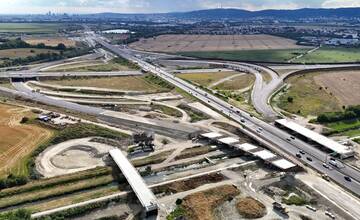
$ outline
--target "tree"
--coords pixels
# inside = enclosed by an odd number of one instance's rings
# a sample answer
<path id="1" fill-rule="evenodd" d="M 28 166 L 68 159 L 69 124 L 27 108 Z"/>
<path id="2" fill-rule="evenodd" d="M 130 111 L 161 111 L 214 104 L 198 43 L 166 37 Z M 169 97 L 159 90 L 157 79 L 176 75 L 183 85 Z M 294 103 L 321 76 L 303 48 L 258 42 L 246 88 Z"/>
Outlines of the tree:
<path id="1" fill-rule="evenodd" d="M 45 48 L 47 46 L 43 43 L 40 43 L 36 45 L 38 46 L 36 47 L 41 48 Z"/>
<path id="2" fill-rule="evenodd" d="M 66 50 L 66 48 L 65 44 L 61 43 L 60 42 L 57 46 L 57 49 L 60 50 Z"/>
<path id="3" fill-rule="evenodd" d="M 294 98 L 290 96 L 287 98 L 287 100 L 289 103 L 293 103 Z"/>

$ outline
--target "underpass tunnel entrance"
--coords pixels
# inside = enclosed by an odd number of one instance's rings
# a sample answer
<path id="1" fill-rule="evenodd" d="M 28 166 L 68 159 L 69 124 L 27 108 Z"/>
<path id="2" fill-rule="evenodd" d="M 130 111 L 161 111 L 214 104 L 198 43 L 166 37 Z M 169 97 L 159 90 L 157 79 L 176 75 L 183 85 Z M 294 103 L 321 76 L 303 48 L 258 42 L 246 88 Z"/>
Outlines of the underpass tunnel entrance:
<path id="1" fill-rule="evenodd" d="M 36 77 L 12 77 L 11 80 L 11 82 L 23 82 L 34 81 L 38 81 L 38 78 Z"/>

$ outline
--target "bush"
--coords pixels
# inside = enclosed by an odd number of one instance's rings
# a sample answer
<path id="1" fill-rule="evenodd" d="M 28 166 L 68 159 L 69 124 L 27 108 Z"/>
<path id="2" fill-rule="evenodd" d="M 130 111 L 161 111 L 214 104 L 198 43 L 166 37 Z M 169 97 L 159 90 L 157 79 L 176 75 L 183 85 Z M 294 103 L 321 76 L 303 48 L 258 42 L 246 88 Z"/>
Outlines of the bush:
<path id="1" fill-rule="evenodd" d="M 320 123 L 328 123 L 341 121 L 346 120 L 352 120 L 360 118 L 360 105 L 356 106 L 351 106 L 347 108 L 342 112 L 331 112 L 322 114 L 318 116 L 317 121 Z"/>
<path id="2" fill-rule="evenodd" d="M 9 212 L 4 214 L 0 214 L 0 220 L 30 220 L 31 218 L 31 212 L 27 210 L 23 209 L 18 209 L 18 210 L 11 212 Z"/>
<path id="3" fill-rule="evenodd" d="M 0 189 L 10 188 L 11 187 L 24 185 L 28 182 L 28 178 L 24 176 L 16 176 L 12 174 L 11 174 L 5 179 L 1 179 L 0 182 Z"/>
<path id="4" fill-rule="evenodd" d="M 22 124 L 24 124 L 28 122 L 29 120 L 29 118 L 27 117 L 23 117 L 20 122 Z"/>

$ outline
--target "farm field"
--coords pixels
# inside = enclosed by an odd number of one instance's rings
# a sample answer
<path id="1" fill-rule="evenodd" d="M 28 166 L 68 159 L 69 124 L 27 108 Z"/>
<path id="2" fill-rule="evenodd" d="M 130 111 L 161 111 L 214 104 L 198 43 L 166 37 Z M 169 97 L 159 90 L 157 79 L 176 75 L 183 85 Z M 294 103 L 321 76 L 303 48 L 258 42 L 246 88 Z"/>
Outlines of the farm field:
<path id="1" fill-rule="evenodd" d="M 56 80 L 42 81 L 45 83 L 57 85 L 67 86 L 86 87 L 92 87 L 122 90 L 139 91 L 156 92 L 162 89 L 161 87 L 150 82 L 145 79 L 146 76 L 125 76 L 123 77 L 117 77 L 95 78 L 88 78 L 74 79 L 60 80 Z"/>
<path id="2" fill-rule="evenodd" d="M 68 47 L 72 47 L 75 46 L 76 42 L 68 38 L 64 37 L 54 37 L 56 36 L 50 37 L 38 37 L 32 36 L 34 37 L 25 37 L 23 40 L 29 44 L 33 45 L 37 45 L 38 44 L 43 43 L 48 46 L 56 46 L 61 43 L 62 43 Z"/>
<path id="3" fill-rule="evenodd" d="M 225 51 L 202 51 L 180 52 L 177 53 L 181 55 L 207 59 L 215 59 L 247 61 L 270 62 L 288 62 L 290 59 L 295 57 L 308 51 L 309 49 L 300 49 L 278 49 L 256 50 L 247 50 Z M 292 61 L 294 63 L 337 63 L 356 62 L 360 62 L 360 49 L 352 48 L 322 48 L 312 53 L 307 54 L 300 58 Z"/>
<path id="4" fill-rule="evenodd" d="M 53 24 L 33 23 L 1 23 L 0 26 L 0 32 L 21 33 L 54 33 L 58 31 L 59 29 L 63 27 L 63 25 L 54 23 Z"/>
<path id="5" fill-rule="evenodd" d="M 205 51 L 183 52 L 179 52 L 178 54 L 186 56 L 208 59 L 214 59 L 233 60 L 248 61 L 271 62 L 286 62 L 292 58 L 300 54 L 304 53 L 309 49 L 269 49 L 265 50 L 247 50 L 225 51 Z"/>
<path id="6" fill-rule="evenodd" d="M 20 124 L 20 120 L 25 116 L 29 117 L 33 117 L 32 113 L 25 109 L 18 107 L 2 104 L 0 104 L 0 131 L 1 135 L 0 144 L 0 176 L 2 177 L 10 173 L 18 175 L 27 175 L 27 161 L 30 154 L 42 143 L 43 143 L 53 136 L 53 131 L 33 125 L 28 125 Z"/>
<path id="7" fill-rule="evenodd" d="M 162 35 L 157 37 L 146 39 L 142 39 L 139 41 L 135 42 L 130 45 L 133 48 L 141 50 L 163 52 L 179 52 L 202 51 L 226 51 L 257 50 L 280 49 L 294 49 L 303 48 L 303 47 L 296 45 L 296 41 L 290 39 L 269 35 Z"/>
<path id="8" fill-rule="evenodd" d="M 349 106 L 350 105 L 356 105 L 360 104 L 360 93 L 353 91 L 360 91 L 360 70 L 356 70 L 352 71 L 340 71 L 328 72 L 325 74 L 321 74 L 314 77 L 316 83 L 324 88 L 328 88 L 329 91 L 340 101 L 341 105 Z"/>
<path id="9" fill-rule="evenodd" d="M 288 112 L 304 116 L 316 116 L 322 113 L 328 112 L 341 111 L 341 105 L 336 97 L 328 89 L 324 88 L 316 83 L 314 77 L 320 76 L 319 72 L 310 74 L 294 76 L 285 81 L 291 86 L 284 92 L 282 92 L 273 100 L 278 107 Z M 291 98 L 294 100 L 289 100 Z"/>
<path id="10" fill-rule="evenodd" d="M 192 73 L 178 74 L 177 76 L 185 80 L 187 80 L 198 84 L 204 86 L 208 86 L 224 78 L 237 74 L 237 72 L 213 72 L 209 73 Z"/>
<path id="11" fill-rule="evenodd" d="M 23 58 L 28 56 L 32 56 L 43 53 L 58 53 L 58 51 L 54 50 L 46 49 L 28 48 L 21 48 L 17 49 L 12 49 L 0 50 L 0 59 L 5 58 Z"/>

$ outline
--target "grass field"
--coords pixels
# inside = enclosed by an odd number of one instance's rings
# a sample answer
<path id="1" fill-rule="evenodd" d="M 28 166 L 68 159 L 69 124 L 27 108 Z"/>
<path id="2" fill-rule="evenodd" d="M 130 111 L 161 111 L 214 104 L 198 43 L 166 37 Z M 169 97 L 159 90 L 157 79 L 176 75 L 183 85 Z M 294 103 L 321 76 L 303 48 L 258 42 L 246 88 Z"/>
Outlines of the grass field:
<path id="1" fill-rule="evenodd" d="M 31 153 L 40 145 L 51 138 L 53 134 L 53 131 L 34 125 L 25 125 L 19 123 L 23 116 L 34 117 L 34 115 L 25 109 L 8 105 L 0 104 L 0 132 L 1 136 L 0 141 L 0 177 L 3 177 L 8 174 L 11 173 L 18 175 L 28 175 L 27 164 Z"/>
<path id="2" fill-rule="evenodd" d="M 0 23 L 0 32 L 21 33 L 54 33 L 56 32 L 63 27 L 65 26 L 61 24 L 57 24 L 51 23 L 53 24 L 37 23 Z"/>
<path id="3" fill-rule="evenodd" d="M 307 49 L 279 49 L 275 50 L 254 50 L 232 51 L 215 51 L 193 52 L 184 52 L 178 53 L 185 56 L 189 56 L 201 58 L 219 59 L 230 60 L 252 61 L 275 62 L 286 62 L 292 58 L 298 55 L 307 51 Z"/>
<path id="4" fill-rule="evenodd" d="M 358 48 L 322 48 L 320 49 L 315 51 L 315 52 L 308 54 L 301 58 L 295 61 L 295 62 L 304 63 L 329 63 L 350 62 L 360 62 L 360 49 Z"/>
<path id="5" fill-rule="evenodd" d="M 38 54 L 45 53 L 58 53 L 58 51 L 54 50 L 44 49 L 26 48 L 21 48 L 19 49 L 12 49 L 0 50 L 0 59 L 3 58 L 23 58 L 29 56 L 34 56 Z"/>
<path id="6" fill-rule="evenodd" d="M 155 84 L 150 83 L 149 81 L 144 78 L 147 76 L 126 76 L 122 77 L 117 77 L 95 78 L 69 79 L 65 80 L 58 80 L 44 81 L 44 83 L 66 86 L 89 87 L 93 87 L 109 89 L 125 90 L 134 91 L 138 91 L 155 92 L 164 90 L 159 86 Z"/>
<path id="7" fill-rule="evenodd" d="M 147 166 L 147 165 L 156 164 L 163 162 L 168 156 L 172 154 L 174 150 L 169 150 L 167 151 L 163 151 L 163 152 L 151 155 L 150 156 L 139 159 L 135 159 L 130 162 L 136 167 Z"/>
<path id="8" fill-rule="evenodd" d="M 107 63 L 105 63 L 98 61 L 88 62 L 84 63 L 72 64 L 63 65 L 53 68 L 47 70 L 47 72 L 90 72 L 100 72 L 119 71 L 123 71 L 132 70 L 129 67 L 118 63 L 112 60 Z"/>
<path id="9" fill-rule="evenodd" d="M 341 111 L 341 106 L 335 96 L 329 93 L 323 88 L 315 83 L 314 78 L 317 74 L 315 72 L 314 74 L 310 74 L 291 77 L 286 82 L 291 85 L 289 89 L 287 89 L 285 93 L 280 93 L 279 96 L 274 99 L 276 105 L 280 108 L 288 112 L 305 116 L 311 115 L 316 116 L 322 113 L 328 112 Z M 290 97 L 294 98 L 292 102 L 287 99 Z"/>
<path id="10" fill-rule="evenodd" d="M 219 90 L 241 90 L 246 88 L 252 85 L 255 81 L 255 76 L 251 74 L 244 74 L 246 75 L 241 75 L 231 79 L 218 85 L 214 87 L 214 89 Z"/>
<path id="11" fill-rule="evenodd" d="M 193 73 L 177 74 L 179 75 L 176 75 L 182 79 L 190 81 L 206 87 L 212 84 L 213 83 L 218 81 L 222 79 L 233 75 L 237 73 L 235 72 L 212 72 L 210 73 Z"/>
<path id="12" fill-rule="evenodd" d="M 44 211 L 50 209 L 80 202 L 119 192 L 120 192 L 119 185 L 108 185 L 117 180 L 117 178 L 112 175 L 112 169 L 108 167 L 99 167 L 96 168 L 76 173 L 48 179 L 35 180 L 25 185 L 11 188 L 3 190 L 0 194 L 0 207 L 10 207 L 19 204 L 23 204 L 25 208 L 29 209 L 32 212 Z"/>

